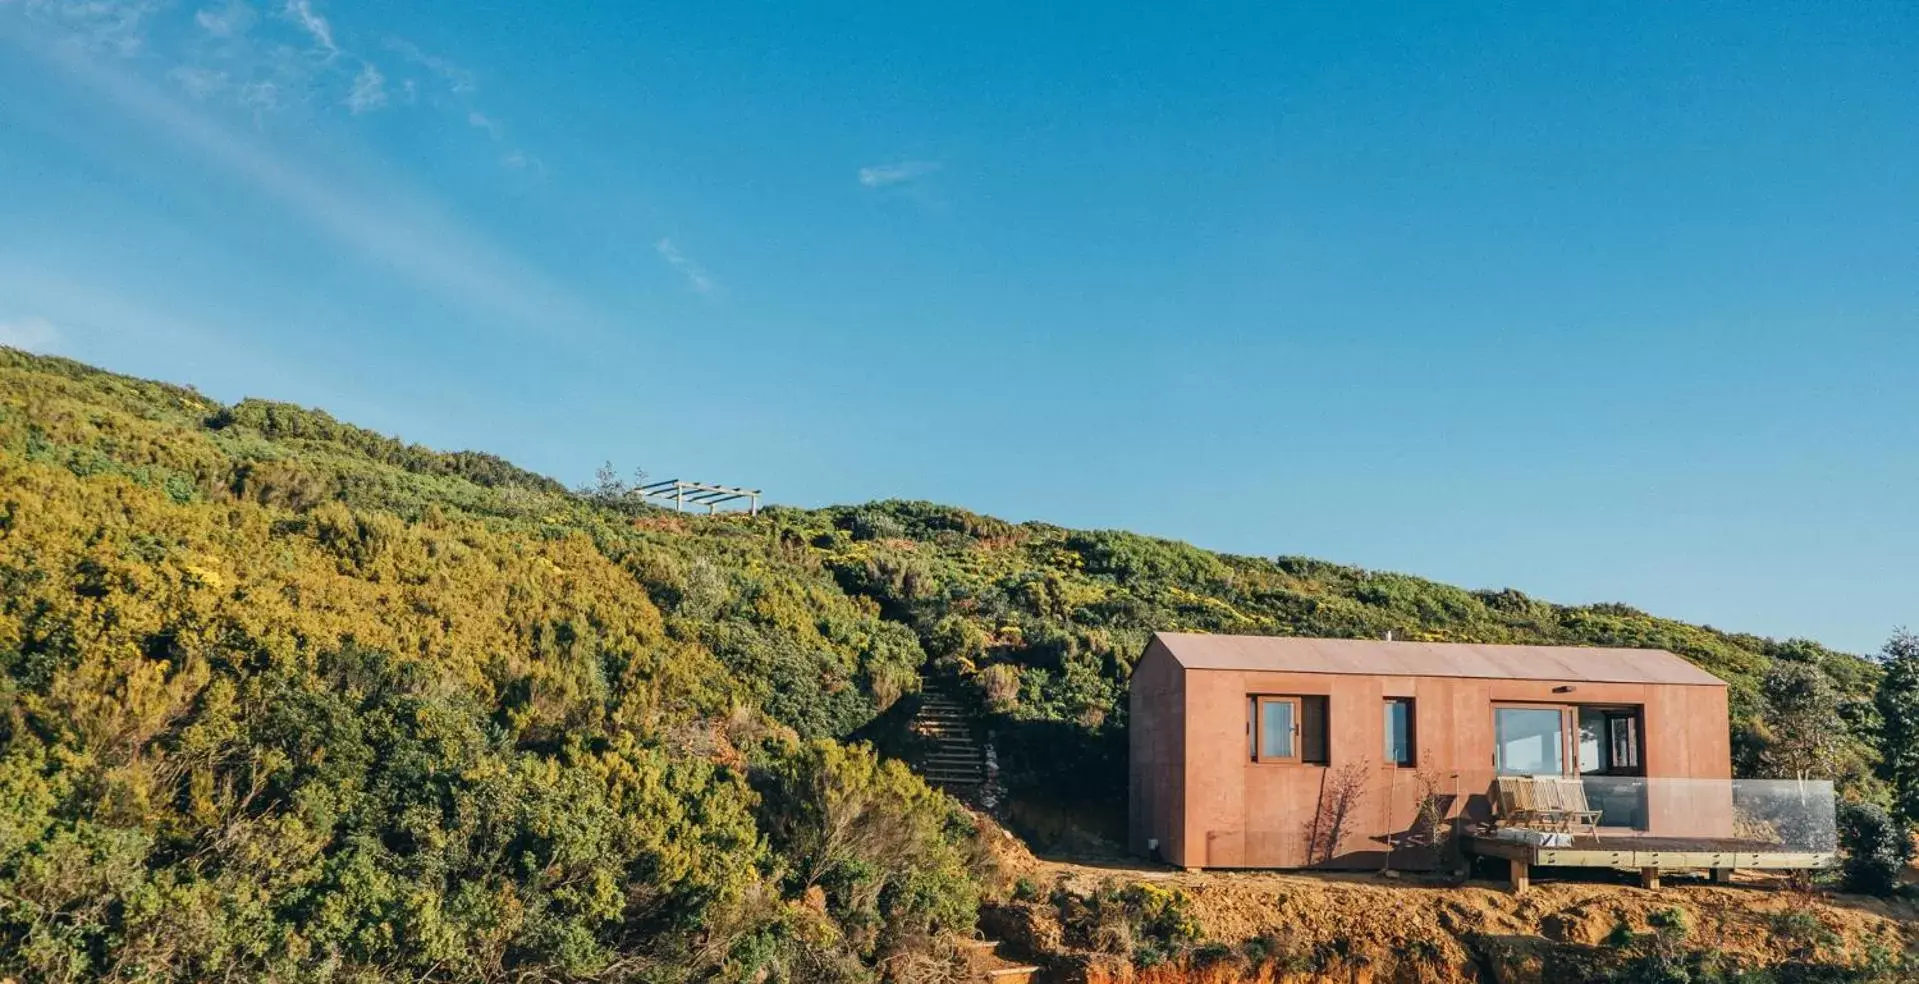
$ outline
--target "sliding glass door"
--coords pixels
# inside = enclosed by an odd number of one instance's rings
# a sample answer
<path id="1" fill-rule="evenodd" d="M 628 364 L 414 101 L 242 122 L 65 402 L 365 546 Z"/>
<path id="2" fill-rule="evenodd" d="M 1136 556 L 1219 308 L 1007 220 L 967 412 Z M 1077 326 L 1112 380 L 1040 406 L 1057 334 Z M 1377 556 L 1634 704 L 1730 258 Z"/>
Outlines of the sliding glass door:
<path id="1" fill-rule="evenodd" d="M 1590 808 L 1601 811 L 1600 826 L 1643 829 L 1645 818 L 1645 785 L 1641 746 L 1642 712 L 1636 707 L 1529 704 L 1494 705 L 1494 769 L 1502 775 L 1575 776 L 1581 778 Z"/>

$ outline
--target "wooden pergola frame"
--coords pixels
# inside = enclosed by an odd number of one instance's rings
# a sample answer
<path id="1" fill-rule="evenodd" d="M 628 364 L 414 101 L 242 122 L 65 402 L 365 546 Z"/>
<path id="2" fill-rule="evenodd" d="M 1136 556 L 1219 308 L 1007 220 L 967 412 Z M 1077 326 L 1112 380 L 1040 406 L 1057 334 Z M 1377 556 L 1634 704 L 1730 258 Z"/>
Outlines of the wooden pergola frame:
<path id="1" fill-rule="evenodd" d="M 748 515 L 757 515 L 759 500 L 762 494 L 760 490 L 725 486 L 670 478 L 638 487 L 642 497 L 663 506 L 671 504 L 676 511 L 684 511 L 687 505 L 705 506 L 709 514 L 717 512 L 719 506 L 746 500 Z"/>

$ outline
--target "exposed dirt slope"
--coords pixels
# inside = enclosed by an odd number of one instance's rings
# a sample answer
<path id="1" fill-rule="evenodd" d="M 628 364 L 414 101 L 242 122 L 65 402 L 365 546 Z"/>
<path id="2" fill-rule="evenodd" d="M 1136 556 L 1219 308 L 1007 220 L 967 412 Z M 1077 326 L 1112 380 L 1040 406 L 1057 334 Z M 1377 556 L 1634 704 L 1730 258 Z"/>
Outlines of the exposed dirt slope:
<path id="1" fill-rule="evenodd" d="M 1364 875 L 1215 872 L 1190 873 L 1121 863 L 1081 864 L 1033 859 L 1022 864 L 1024 900 L 994 911 L 987 927 L 1030 949 L 1056 980 L 1123 981 L 1525 981 L 1557 976 L 1546 953 L 1597 952 L 1618 943 L 1621 926 L 1646 935 L 1678 918 L 1687 949 L 1715 951 L 1735 965 L 1771 967 L 1795 961 L 1834 964 L 1862 964 L 1874 951 L 1898 957 L 1919 942 L 1913 905 L 1793 889 L 1778 879 L 1753 879 L 1729 886 L 1673 881 L 1660 891 L 1597 881 L 1543 881 L 1519 896 L 1493 882 L 1442 885 Z M 1134 885 L 1149 885 L 1177 897 L 1180 912 L 1196 924 L 1197 938 L 1172 951 L 1153 951 L 1144 931 L 1111 930 L 1086 912 Z M 1149 906 L 1163 895 L 1135 892 Z"/>

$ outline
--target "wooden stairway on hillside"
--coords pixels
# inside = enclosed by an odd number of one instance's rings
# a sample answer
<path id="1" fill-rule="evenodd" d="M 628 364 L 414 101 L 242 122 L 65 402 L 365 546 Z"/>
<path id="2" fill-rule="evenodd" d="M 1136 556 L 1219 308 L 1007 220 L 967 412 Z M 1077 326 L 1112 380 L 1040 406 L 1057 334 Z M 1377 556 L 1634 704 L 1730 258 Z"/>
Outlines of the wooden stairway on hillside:
<path id="1" fill-rule="evenodd" d="M 1041 968 L 1007 959 L 1001 952 L 1001 944 L 993 940 L 973 940 L 966 943 L 968 963 L 973 972 L 975 980 L 989 984 L 1029 984 Z"/>
<path id="2" fill-rule="evenodd" d="M 921 702 L 913 721 L 913 730 L 930 744 L 930 750 L 920 757 L 920 771 L 928 781 L 957 794 L 977 790 L 987 779 L 983 754 L 965 705 L 950 682 L 929 680 L 921 696 Z"/>

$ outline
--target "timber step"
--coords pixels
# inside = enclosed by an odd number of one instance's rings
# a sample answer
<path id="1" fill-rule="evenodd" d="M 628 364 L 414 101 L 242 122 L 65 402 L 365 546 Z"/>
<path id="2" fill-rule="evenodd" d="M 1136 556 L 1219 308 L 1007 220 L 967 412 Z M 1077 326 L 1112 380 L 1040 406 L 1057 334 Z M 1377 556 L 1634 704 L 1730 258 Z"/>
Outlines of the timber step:
<path id="1" fill-rule="evenodd" d="M 912 721 L 912 729 L 927 742 L 927 751 L 920 756 L 918 767 L 923 777 L 932 783 L 951 788 L 980 786 L 987 778 L 981 744 L 976 736 L 968 704 L 954 695 L 951 681 L 928 681 Z"/>
<path id="2" fill-rule="evenodd" d="M 965 941 L 963 945 L 967 953 L 967 963 L 974 972 L 976 980 L 992 984 L 1028 984 L 1041 968 L 1009 959 L 1001 952 L 1003 948 L 999 941 L 987 939 Z"/>

